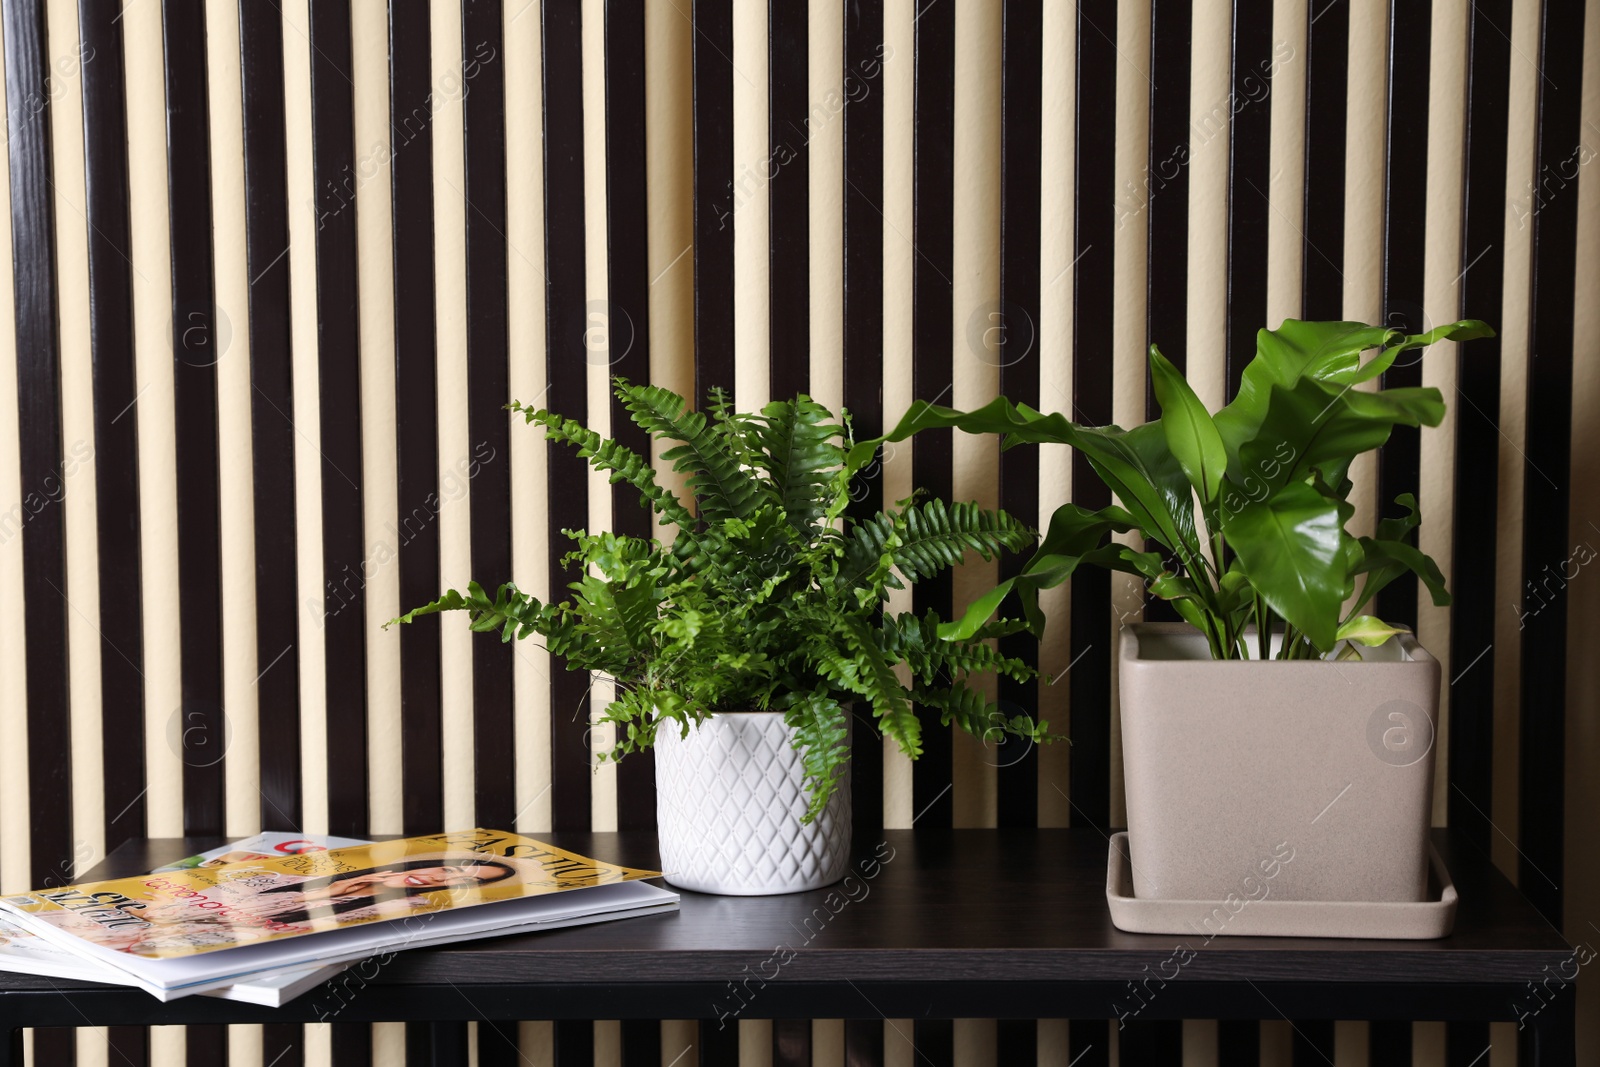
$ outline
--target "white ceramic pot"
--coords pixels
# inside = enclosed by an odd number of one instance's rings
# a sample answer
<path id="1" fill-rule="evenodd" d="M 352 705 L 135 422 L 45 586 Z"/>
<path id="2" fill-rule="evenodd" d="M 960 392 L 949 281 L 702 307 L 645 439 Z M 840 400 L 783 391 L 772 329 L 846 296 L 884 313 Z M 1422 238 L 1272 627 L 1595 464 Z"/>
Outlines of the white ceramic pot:
<path id="1" fill-rule="evenodd" d="M 662 868 L 672 885 L 701 892 L 734 895 L 770 895 L 815 889 L 840 880 L 848 869 L 851 835 L 849 766 L 823 812 L 808 825 L 800 821 L 807 808 L 800 754 L 792 747 L 792 732 L 779 712 L 717 713 L 682 737 L 675 724 L 664 723 L 657 734 L 656 753 L 658 833 Z"/>
<path id="2" fill-rule="evenodd" d="M 1139 898 L 1211 901 L 1234 897 L 1283 900 L 1415 902 L 1425 900 L 1440 666 L 1410 635 L 1400 635 L 1356 661 L 1211 661 L 1203 635 L 1185 624 L 1140 624 L 1123 632 L 1119 676 L 1129 839 L 1135 894 Z"/>

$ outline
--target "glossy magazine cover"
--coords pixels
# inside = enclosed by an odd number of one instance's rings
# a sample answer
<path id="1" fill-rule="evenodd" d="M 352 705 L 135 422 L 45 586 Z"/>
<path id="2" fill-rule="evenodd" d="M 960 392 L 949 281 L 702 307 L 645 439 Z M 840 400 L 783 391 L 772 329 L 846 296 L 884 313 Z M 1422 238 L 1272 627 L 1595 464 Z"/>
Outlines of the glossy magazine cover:
<path id="1" fill-rule="evenodd" d="M 533 839 L 501 831 L 474 829 L 215 867 L 200 867 L 39 891 L 0 900 L 0 905 L 38 932 L 70 949 L 77 942 L 149 960 L 173 959 L 375 923 L 651 877 L 659 872 L 631 869 L 580 856 Z"/>

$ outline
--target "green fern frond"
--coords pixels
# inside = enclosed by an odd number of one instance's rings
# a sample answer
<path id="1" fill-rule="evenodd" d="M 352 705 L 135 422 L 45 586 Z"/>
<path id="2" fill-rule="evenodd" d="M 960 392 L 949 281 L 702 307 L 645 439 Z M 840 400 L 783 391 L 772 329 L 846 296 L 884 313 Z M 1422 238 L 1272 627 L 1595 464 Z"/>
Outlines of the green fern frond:
<path id="1" fill-rule="evenodd" d="M 991 560 L 1004 549 L 1016 551 L 1033 544 L 1033 531 L 1003 511 L 985 510 L 970 502 L 960 502 L 947 506 L 938 498 L 904 510 L 901 515 L 901 547 L 895 552 L 896 567 L 912 581 L 923 580 L 960 563 L 968 550 L 973 551 L 985 560 Z"/>
<path id="2" fill-rule="evenodd" d="M 835 441 L 842 432 L 840 425 L 828 421 L 831 413 L 805 395 L 800 395 L 793 401 L 776 401 L 765 406 L 760 415 L 751 419 L 751 431 L 764 457 L 766 469 L 789 522 L 800 532 L 808 534 L 825 512 L 828 501 L 827 491 L 834 472 L 843 463 L 844 451 Z"/>
<path id="3" fill-rule="evenodd" d="M 690 473 L 689 484 L 695 496 L 700 516 L 709 521 L 746 517 L 759 501 L 761 495 L 755 478 L 741 468 L 738 458 L 730 452 L 722 436 L 703 414 L 689 410 L 686 399 L 660 386 L 633 386 L 619 379 L 616 392 L 637 424 L 655 436 L 683 443 L 662 453 L 662 458 L 672 464 L 675 471 Z"/>
<path id="4" fill-rule="evenodd" d="M 507 409 L 524 414 L 526 423 L 537 423 L 545 429 L 547 438 L 575 446 L 580 456 L 596 469 L 611 472 L 610 482 L 625 481 L 638 491 L 646 504 L 657 514 L 661 525 L 673 524 L 683 528 L 693 525 L 695 519 L 671 491 L 658 485 L 649 460 L 612 440 L 602 438 L 576 421 L 548 411 L 513 402 Z"/>

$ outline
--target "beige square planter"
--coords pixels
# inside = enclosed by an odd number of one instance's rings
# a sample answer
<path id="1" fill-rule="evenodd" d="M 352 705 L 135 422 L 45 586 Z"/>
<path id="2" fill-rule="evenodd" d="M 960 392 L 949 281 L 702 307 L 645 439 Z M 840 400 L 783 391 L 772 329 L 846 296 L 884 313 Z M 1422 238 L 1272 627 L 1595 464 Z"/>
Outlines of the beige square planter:
<path id="1" fill-rule="evenodd" d="M 1203 635 L 1184 624 L 1132 625 L 1122 633 L 1120 668 L 1121 716 L 1131 863 L 1137 898 L 1216 901 L 1229 897 L 1286 900 L 1417 902 L 1426 897 L 1439 665 L 1409 634 L 1364 651 L 1362 661 L 1212 661 Z"/>

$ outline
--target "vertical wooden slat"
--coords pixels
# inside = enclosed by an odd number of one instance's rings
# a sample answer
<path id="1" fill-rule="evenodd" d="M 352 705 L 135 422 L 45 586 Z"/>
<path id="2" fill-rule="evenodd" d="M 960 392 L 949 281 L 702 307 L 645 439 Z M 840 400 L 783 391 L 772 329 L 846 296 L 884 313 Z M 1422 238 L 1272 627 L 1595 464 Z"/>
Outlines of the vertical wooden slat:
<path id="1" fill-rule="evenodd" d="M 1521 738 L 1519 788 L 1519 887 L 1553 925 L 1562 926 L 1564 843 L 1567 608 L 1565 589 L 1572 553 L 1568 537 L 1570 495 L 1572 382 L 1578 209 L 1577 170 L 1585 160 L 1581 123 L 1584 5 L 1551 2 L 1542 10 L 1533 206 L 1525 447 L 1527 467 L 1522 505 Z"/>
<path id="2" fill-rule="evenodd" d="M 1270 208 L 1269 202 L 1271 113 L 1268 100 L 1273 53 L 1271 0 L 1234 0 L 1231 67 L 1232 117 L 1229 123 L 1228 284 L 1226 358 L 1227 397 L 1237 394 L 1243 369 L 1255 355 L 1257 331 L 1267 323 L 1267 266 Z"/>
<path id="3" fill-rule="evenodd" d="M 483 581 L 505 581 L 514 573 L 510 547 L 511 509 L 510 422 L 502 407 L 509 401 L 507 314 L 507 217 L 504 43 L 501 4 L 495 0 L 462 0 L 462 65 L 464 134 L 468 422 L 473 468 L 470 502 L 471 571 Z M 515 818 L 515 766 L 505 755 L 514 750 L 513 647 L 498 640 L 472 641 L 475 816 L 480 826 L 510 826 Z"/>
<path id="4" fill-rule="evenodd" d="M 1258 1022 L 1243 1020 L 1219 1020 L 1217 1028 L 1217 1062 L 1235 1067 L 1255 1067 L 1260 1061 L 1260 1028 Z"/>
<path id="5" fill-rule="evenodd" d="M 85 163 L 85 212 L 88 236 L 91 341 L 93 358 L 99 617 L 120 620 L 113 640 L 103 626 L 100 662 L 102 718 L 110 728 L 103 731 L 104 832 L 107 851 L 145 832 L 143 639 L 135 360 L 123 55 L 119 0 L 79 0 L 80 48 L 95 59 L 81 66 Z"/>
<path id="6" fill-rule="evenodd" d="M 861 440 L 881 434 L 883 421 L 883 218 L 881 212 L 884 178 L 883 142 L 884 128 L 883 93 L 875 91 L 847 98 L 843 111 L 844 168 L 843 211 L 844 244 L 843 329 L 842 346 L 844 407 L 851 413 L 855 436 Z M 882 740 L 867 717 L 858 717 L 853 726 L 851 763 L 853 819 L 857 835 L 877 834 L 883 825 L 883 787 Z M 844 4 L 844 72 L 878 70 L 885 38 L 882 4 Z M 881 505 L 882 468 L 876 461 L 858 474 L 851 488 L 851 513 L 858 517 L 874 513 Z M 846 1024 L 847 1057 L 859 1057 L 862 1065 L 882 1059 L 881 1026 L 874 1046 L 869 1031 L 861 1026 Z"/>
<path id="7" fill-rule="evenodd" d="M 1115 110 L 1107 95 L 1114 93 L 1117 58 L 1115 43 L 1117 14 L 1115 0 L 1086 0 L 1078 6 L 1075 135 L 1074 220 L 1072 411 L 1086 424 L 1103 425 L 1112 422 L 1114 272 L 1112 268 L 1115 237 Z M 1073 578 L 1070 607 L 1070 735 L 1073 740 L 1070 761 L 1070 798 L 1074 823 L 1106 828 L 1110 815 L 1110 728 L 1111 630 L 1109 573 L 1092 568 Z M 1075 1021 L 1069 1029 L 1069 1055 L 1083 1067 L 1109 1064 L 1107 1025 L 1096 1021 Z M 1111 504 L 1110 495 L 1079 451 L 1072 456 L 1072 502 L 1093 510 Z"/>
<path id="8" fill-rule="evenodd" d="M 1335 1057 L 1334 1040 L 1334 1023 L 1330 1020 L 1301 1020 L 1295 1022 L 1292 1049 L 1292 1057 L 1295 1067 L 1312 1067 L 1312 1065 L 1332 1063 Z"/>
<path id="9" fill-rule="evenodd" d="M 647 1020 L 624 1020 L 621 1024 L 621 1067 L 660 1067 L 662 1060 L 661 1022 L 648 1018 Z"/>
<path id="10" fill-rule="evenodd" d="M 262 829 L 301 830 L 301 730 L 299 726 L 299 611 L 294 582 L 282 578 L 299 570 L 294 501 L 294 425 L 286 414 L 294 410 L 294 368 L 290 326 L 290 231 L 283 92 L 283 17 L 274 7 L 239 3 L 238 8 L 238 52 L 245 146 L 245 259 L 250 279 L 251 472 L 256 526 L 256 699 L 259 709 Z M 306 1061 L 306 1031 L 300 1024 L 266 1024 L 261 1033 L 261 1058 L 277 1067 L 298 1067 Z"/>
<path id="11" fill-rule="evenodd" d="M 877 1019 L 853 1019 L 845 1021 L 845 1048 L 844 1067 L 884 1067 L 884 1021 Z"/>
<path id="12" fill-rule="evenodd" d="M 739 1067 L 740 1053 L 739 1026 L 735 1024 L 724 1026 L 714 1021 L 701 1020 L 698 1026 L 698 1067 Z"/>
<path id="13" fill-rule="evenodd" d="M 260 817 L 263 829 L 300 830 L 302 822 L 299 709 L 300 668 L 299 606 L 296 597 L 297 549 L 294 455 L 298 437 L 289 415 L 293 408 L 288 213 L 282 17 L 275 7 L 241 3 L 239 8 L 246 214 L 246 257 L 249 275 L 249 324 L 252 394 L 252 444 L 255 528 L 257 695 L 259 709 Z"/>
<path id="14" fill-rule="evenodd" d="M 225 721 L 222 705 L 222 640 L 216 366 L 220 339 L 214 303 L 205 16 L 201 0 L 163 0 L 163 33 L 168 142 L 167 147 L 170 232 L 177 480 L 180 615 L 178 619 L 182 692 L 180 741 L 183 764 L 183 819 L 186 834 L 221 834 L 224 826 Z M 185 1030 L 189 1061 L 219 1065 L 227 1060 L 227 1029 L 219 1026 L 193 1026 Z"/>
<path id="15" fill-rule="evenodd" d="M 1369 1036 L 1368 1067 L 1410 1067 L 1413 1063 L 1413 1030 L 1411 1022 L 1400 1020 L 1377 1020 L 1369 1023 Z"/>
<path id="16" fill-rule="evenodd" d="M 1308 319 L 1342 319 L 1346 133 L 1350 0 L 1308 0 L 1307 67 L 1305 138 L 1305 195 L 1302 231 L 1304 235 L 1302 315 Z"/>
<path id="17" fill-rule="evenodd" d="M 1186 336 L 1187 332 L 1189 197 L 1190 107 L 1192 6 L 1190 0 L 1151 0 L 1149 151 L 1142 186 L 1120 192 L 1117 213 L 1119 229 L 1129 211 L 1144 211 L 1147 230 L 1147 344 L 1155 344 L 1181 372 L 1187 369 Z M 1178 615 L 1169 602 L 1151 594 L 1145 597 L 1145 621 L 1177 621 Z M 1160 416 L 1152 384 L 1147 381 L 1145 408 L 1150 419 Z"/>
<path id="18" fill-rule="evenodd" d="M 309 8 L 312 110 L 311 141 L 315 191 L 316 289 L 324 597 L 322 622 L 325 662 L 338 667 L 325 671 L 327 749 L 331 753 L 367 751 L 366 616 L 368 561 L 365 557 L 357 215 L 358 183 L 352 91 L 352 34 L 350 0 L 321 0 Z M 368 769 L 366 760 L 347 760 L 326 783 L 330 831 L 339 835 L 364 836 L 369 826 Z M 336 1049 L 368 1030 L 363 1026 L 340 1024 L 333 1029 Z"/>
<path id="19" fill-rule="evenodd" d="M 812 1024 L 810 1019 L 776 1020 L 772 1022 L 772 1067 L 812 1067 Z"/>
<path id="20" fill-rule="evenodd" d="M 22 526 L 23 590 L 27 707 L 31 882 L 37 885 L 60 884 L 62 864 L 73 857 L 70 762 L 70 709 L 67 615 L 69 609 L 66 573 L 61 394 L 51 136 L 48 113 L 50 66 L 45 6 L 40 0 L 23 0 L 3 6 L 8 152 L 10 180 L 20 479 L 27 514 Z M 73 1064 L 75 1053 L 71 1031 L 35 1030 L 35 1062 Z"/>
<path id="21" fill-rule="evenodd" d="M 1385 162 L 1383 277 L 1383 325 L 1415 333 L 1427 328 L 1422 308 L 1426 250 L 1426 214 L 1432 0 L 1391 0 Z M 1403 493 L 1418 494 L 1421 456 L 1420 428 L 1396 426 L 1379 457 L 1379 514 L 1397 513 L 1394 498 Z M 1409 579 L 1393 582 L 1379 593 L 1377 608 L 1381 618 L 1416 629 L 1418 581 Z M 1422 386 L 1421 352 L 1407 353 L 1382 377 L 1385 388 Z M 1425 516 L 1429 502 L 1419 500 Z"/>
<path id="22" fill-rule="evenodd" d="M 999 349 L 1001 393 L 1014 401 L 1037 407 L 1040 402 L 1040 353 L 1038 343 L 1040 314 L 1042 81 L 1043 15 L 1041 0 L 1007 0 L 1003 9 L 1002 62 L 1000 321 L 1003 330 Z M 1038 757 L 1031 745 L 1012 741 L 997 747 L 997 821 L 999 826 L 1032 827 L 1038 823 Z M 1000 507 L 1029 525 L 1039 525 L 1039 449 L 1022 447 L 1000 454 Z M 998 698 L 1022 713 L 1035 714 L 1038 706 L 1038 681 L 1000 680 Z M 1000 1023 L 1003 1059 L 1032 1057 L 1033 1023 Z M 1001 640 L 1001 651 L 1038 667 L 1038 641 L 1030 635 L 1016 634 Z M 1004 557 L 1000 577 L 1010 577 L 1020 569 L 1024 556 Z"/>
<path id="23" fill-rule="evenodd" d="M 391 161 L 395 338 L 395 390 L 399 517 L 400 603 L 405 610 L 436 598 L 440 585 L 436 358 L 435 323 L 430 11 L 426 5 L 395 3 L 389 7 L 390 53 Z M 407 834 L 435 831 L 443 820 L 440 626 L 432 616 L 401 629 L 403 824 Z"/>
<path id="24" fill-rule="evenodd" d="M 734 377 L 734 201 L 729 192 L 733 171 L 733 0 L 693 0 L 694 179 L 695 403 L 701 402 L 709 389 L 717 386 L 732 392 Z"/>
<path id="25" fill-rule="evenodd" d="M 911 239 L 918 254 L 913 262 L 913 397 L 918 400 L 950 405 L 953 379 L 952 325 L 953 291 L 953 167 L 955 6 L 935 0 L 918 0 L 915 26 L 914 231 Z M 923 753 L 913 769 L 913 814 L 926 827 L 949 827 L 953 813 L 951 727 L 941 726 L 937 711 L 920 708 Z M 912 444 L 912 483 L 933 497 L 949 500 L 953 489 L 952 442 L 949 430 L 917 435 Z M 913 610 L 920 615 L 930 609 L 949 614 L 952 584 L 947 572 L 914 587 Z M 917 1047 L 925 1048 L 924 1031 L 945 1025 L 917 1022 Z M 949 1037 L 943 1030 L 927 1039 L 947 1045 Z"/>
<path id="26" fill-rule="evenodd" d="M 650 361 L 649 264 L 647 170 L 639 164 L 646 154 L 646 103 L 645 12 L 639 0 L 608 0 L 605 15 L 606 153 L 608 243 L 606 323 L 610 372 L 636 382 L 648 381 Z M 655 755 L 649 750 L 628 756 L 617 766 L 617 824 L 619 830 L 653 830 L 655 826 Z M 612 487 L 612 524 L 617 532 L 637 537 L 653 537 L 654 527 L 650 511 L 640 505 L 636 489 L 620 481 Z M 650 456 L 650 435 L 633 423 L 621 401 L 614 397 L 611 402 L 611 437 L 640 454 Z M 629 1024 L 624 1022 L 625 1048 L 628 1043 Z M 644 1030 L 636 1027 L 635 1044 Z"/>
<path id="27" fill-rule="evenodd" d="M 220 834 L 223 829 L 224 728 L 222 716 L 220 551 L 216 387 L 218 340 L 214 301 L 204 7 L 200 0 L 164 0 L 163 27 L 168 123 L 168 162 L 178 510 L 177 535 L 182 566 L 179 571 L 184 827 L 191 834 Z"/>
<path id="28" fill-rule="evenodd" d="M 768 28 L 769 136 L 768 165 L 770 289 L 770 394 L 773 399 L 787 399 L 809 390 L 810 334 L 809 130 L 807 124 L 809 106 L 808 5 L 787 0 L 769 0 Z"/>
<path id="29" fill-rule="evenodd" d="M 1497 467 L 1500 437 L 1495 431 L 1500 406 L 1501 342 L 1499 337 L 1476 340 L 1457 355 L 1457 397 L 1459 432 L 1455 435 L 1452 561 L 1451 661 L 1449 744 L 1449 823 L 1486 851 L 1490 848 L 1491 828 L 1495 657 L 1489 653 L 1494 640 L 1496 551 L 1499 498 L 1497 479 L 1482 476 Z M 1470 21 L 1464 149 L 1463 221 L 1458 313 L 1500 324 L 1504 297 L 1506 171 L 1511 45 L 1511 0 L 1483 0 L 1473 5 Z"/>
<path id="30" fill-rule="evenodd" d="M 546 332 L 548 408 L 569 417 L 582 418 L 586 410 L 586 373 L 584 337 L 586 326 L 581 14 L 577 5 L 546 3 L 543 10 Z M 588 679 L 581 673 L 566 671 L 563 660 L 552 660 L 551 703 L 552 730 L 551 759 L 553 824 L 556 830 L 588 829 L 591 811 L 587 718 Z M 560 530 L 585 528 L 588 521 L 587 467 L 571 448 L 549 446 L 549 569 L 552 591 L 577 577 L 560 562 L 571 546 Z"/>

